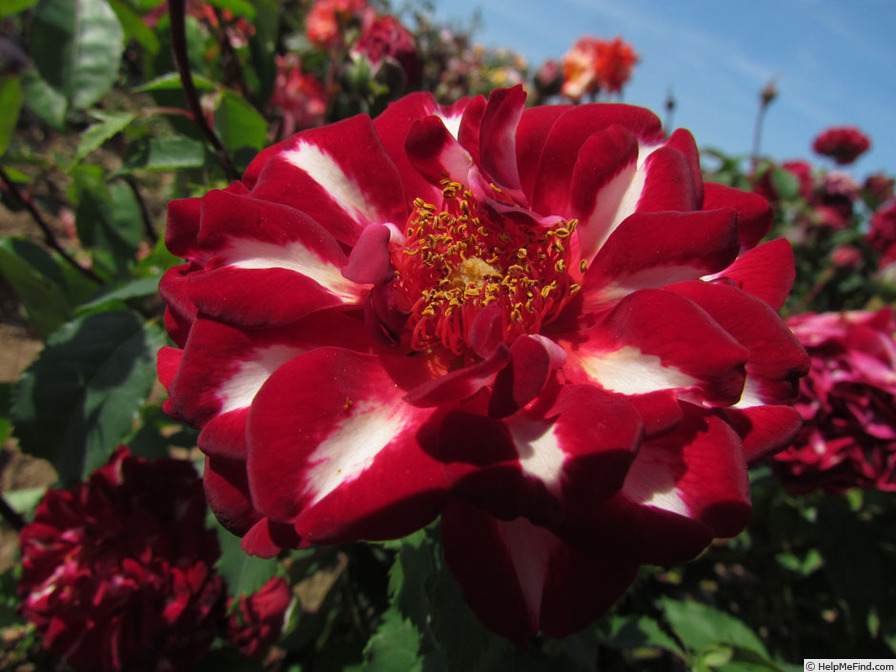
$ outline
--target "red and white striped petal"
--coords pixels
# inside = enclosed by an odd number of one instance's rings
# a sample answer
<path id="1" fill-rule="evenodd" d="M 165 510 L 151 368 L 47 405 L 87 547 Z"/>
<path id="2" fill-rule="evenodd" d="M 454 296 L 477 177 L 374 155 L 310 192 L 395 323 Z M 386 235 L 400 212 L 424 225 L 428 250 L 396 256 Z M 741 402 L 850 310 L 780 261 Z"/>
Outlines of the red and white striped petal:
<path id="1" fill-rule="evenodd" d="M 733 207 L 738 211 L 738 227 L 742 250 L 753 249 L 770 230 L 773 218 L 773 213 L 766 199 L 760 195 L 752 192 L 744 191 L 716 183 L 704 183 L 703 209 L 711 209 Z"/>
<path id="2" fill-rule="evenodd" d="M 725 420 L 709 411 L 686 405 L 684 420 L 671 432 L 644 442 L 628 472 L 622 490 L 611 500 L 589 511 L 581 510 L 581 519 L 561 535 L 576 545 L 596 552 L 609 543 L 618 549 L 620 559 L 637 563 L 666 564 L 687 561 L 698 555 L 713 538 L 735 536 L 748 522 L 751 510 L 747 466 L 740 438 Z"/>
<path id="3" fill-rule="evenodd" d="M 261 512 L 276 522 L 291 522 L 298 534 L 312 543 L 336 543 L 351 539 L 395 538 L 409 533 L 434 519 L 449 484 L 443 467 L 421 449 L 415 435 L 433 410 L 415 408 L 401 401 L 404 395 L 379 358 L 339 348 L 320 348 L 299 356 L 277 369 L 258 393 L 248 419 L 249 448 L 248 471 L 253 501 Z M 410 366 L 413 362 L 392 361 L 393 367 Z"/>
<path id="4" fill-rule="evenodd" d="M 243 331 L 219 322 L 203 319 L 197 320 L 178 364 L 177 373 L 171 377 L 168 387 L 171 398 L 166 402 L 166 411 L 201 428 L 217 416 L 251 406 L 256 393 L 274 371 L 289 360 L 324 343 L 365 349 L 370 343 L 361 323 L 342 314 L 329 312 L 315 314 L 287 328 L 281 329 Z M 170 361 L 167 352 L 163 361 Z"/>
<path id="5" fill-rule="evenodd" d="M 808 355 L 777 313 L 763 301 L 732 286 L 702 282 L 687 282 L 666 288 L 689 298 L 710 314 L 712 318 L 748 350 L 744 391 L 735 407 L 741 408 L 792 403 L 798 394 L 799 379 L 808 373 L 810 364 Z"/>
<path id="6" fill-rule="evenodd" d="M 662 290 L 642 290 L 626 296 L 597 326 L 579 334 L 580 340 L 567 346 L 571 377 L 579 382 L 589 381 L 607 390 L 624 394 L 643 394 L 670 389 L 676 390 L 679 397 L 704 405 L 728 406 L 738 402 L 742 392 L 745 378 L 744 366 L 749 352 L 695 303 L 675 293 Z"/>
<path id="7" fill-rule="evenodd" d="M 741 254 L 729 267 L 720 272 L 704 279 L 731 283 L 742 290 L 763 300 L 775 310 L 780 310 L 788 297 L 795 277 L 795 266 L 792 248 L 789 242 L 784 238 L 773 240 L 762 244 Z"/>
<path id="8" fill-rule="evenodd" d="M 547 530 L 521 518 L 510 521 L 499 520 L 472 505 L 454 499 L 442 510 L 441 527 L 445 561 L 459 583 L 466 602 L 485 626 L 522 646 L 539 631 L 557 639 L 572 634 L 602 615 L 626 590 L 635 576 L 637 565 L 619 562 L 611 547 L 599 554 L 585 555 Z"/>
<path id="9" fill-rule="evenodd" d="M 324 127 L 307 130 L 286 142 L 278 153 L 272 155 L 260 173 L 252 191 L 253 197 L 290 206 L 305 213 L 324 227 L 340 242 L 353 245 L 368 223 L 403 223 L 408 215 L 408 200 L 405 196 L 398 170 L 383 148 L 370 119 L 364 116 L 357 116 Z"/>
<path id="10" fill-rule="evenodd" d="M 752 466 L 759 463 L 769 456 L 788 447 L 798 435 L 803 423 L 802 418 L 797 410 L 789 406 L 774 405 L 743 408 L 731 408 L 724 411 L 729 422 L 742 439 L 748 464 Z"/>
<path id="11" fill-rule="evenodd" d="M 694 280 L 727 267 L 735 258 L 739 248 L 736 225 L 737 217 L 735 210 L 721 210 L 686 212 L 635 213 L 620 224 L 600 249 L 588 269 L 584 283 L 585 311 L 595 312 L 601 304 L 618 300 L 637 289 L 658 288 L 685 280 Z"/>

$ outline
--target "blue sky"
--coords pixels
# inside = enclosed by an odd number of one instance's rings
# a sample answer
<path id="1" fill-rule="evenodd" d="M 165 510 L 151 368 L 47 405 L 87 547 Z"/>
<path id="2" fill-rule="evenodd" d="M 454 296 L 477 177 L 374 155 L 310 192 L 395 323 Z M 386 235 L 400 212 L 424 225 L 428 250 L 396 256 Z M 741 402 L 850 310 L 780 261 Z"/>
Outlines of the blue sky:
<path id="1" fill-rule="evenodd" d="M 807 158 L 829 166 L 810 149 L 813 138 L 824 128 L 834 125 L 857 125 L 872 139 L 872 148 L 849 170 L 857 178 L 880 170 L 896 175 L 896 2 L 889 0 L 755 0 L 748 2 L 715 0 L 436 0 L 437 16 L 467 21 L 479 7 L 483 24 L 475 36 L 477 42 L 496 47 L 510 47 L 522 53 L 533 68 L 549 58 L 560 58 L 578 37 L 588 34 L 605 38 L 619 36 L 631 43 L 642 59 L 624 92 L 624 102 L 646 106 L 663 117 L 667 92 L 671 89 L 677 103 L 672 125 L 691 129 L 701 147 L 715 146 L 730 154 L 750 154 L 760 89 L 775 77 L 780 94 L 767 112 L 762 141 L 763 153 L 781 160 Z"/>

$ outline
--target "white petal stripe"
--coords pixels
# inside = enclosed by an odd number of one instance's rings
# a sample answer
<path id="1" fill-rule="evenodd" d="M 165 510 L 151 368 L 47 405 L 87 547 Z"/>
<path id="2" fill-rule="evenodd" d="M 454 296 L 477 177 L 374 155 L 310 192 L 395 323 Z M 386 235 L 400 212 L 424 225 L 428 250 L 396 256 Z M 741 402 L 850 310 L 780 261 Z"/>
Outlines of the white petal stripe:
<path id="1" fill-rule="evenodd" d="M 632 346 L 625 346 L 618 350 L 607 353 L 595 354 L 583 354 L 579 356 L 579 363 L 587 374 L 607 390 L 624 394 L 641 394 L 666 389 L 688 388 L 698 383 L 698 380 L 674 368 L 663 366 L 659 357 L 655 355 L 644 354 L 639 349 Z"/>

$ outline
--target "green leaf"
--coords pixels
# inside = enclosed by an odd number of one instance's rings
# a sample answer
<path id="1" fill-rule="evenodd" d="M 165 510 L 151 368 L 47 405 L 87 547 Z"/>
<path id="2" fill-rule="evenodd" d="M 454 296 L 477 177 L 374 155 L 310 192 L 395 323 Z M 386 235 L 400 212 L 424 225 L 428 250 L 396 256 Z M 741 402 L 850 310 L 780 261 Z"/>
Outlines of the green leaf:
<path id="1" fill-rule="evenodd" d="M 263 149 L 267 142 L 267 134 L 268 126 L 265 120 L 252 105 L 239 95 L 229 90 L 224 90 L 214 114 L 215 129 L 218 133 L 225 148 L 231 152 L 247 147 L 257 150 Z"/>
<path id="2" fill-rule="evenodd" d="M 642 648 L 658 648 L 683 655 L 681 648 L 670 635 L 663 631 L 656 621 L 646 616 L 625 616 L 617 615 L 609 618 L 603 625 L 606 629 L 606 633 L 602 634 L 602 640 L 604 644 L 613 648 L 627 650 Z"/>
<path id="3" fill-rule="evenodd" d="M 42 119 L 52 127 L 58 130 L 63 130 L 67 105 L 65 97 L 46 82 L 40 75 L 36 69 L 28 69 L 21 75 L 21 81 L 27 105 Z"/>
<path id="4" fill-rule="evenodd" d="M 368 661 L 364 669 L 370 672 L 417 672 L 423 670 L 423 660 L 420 656 L 421 636 L 416 627 L 407 619 L 403 618 L 396 608 L 391 608 L 384 613 L 382 623 L 368 642 L 365 652 Z"/>
<path id="5" fill-rule="evenodd" d="M 123 30 L 114 12 L 104 0 L 41 0 L 34 14 L 31 26 L 31 53 L 42 76 L 50 86 L 62 95 L 71 108 L 84 109 L 96 102 L 111 88 L 117 77 L 124 44 Z"/>
<path id="6" fill-rule="evenodd" d="M 176 138 L 148 138 L 132 143 L 129 147 L 124 158 L 124 166 L 121 172 L 126 173 L 140 170 L 165 171 L 204 166 L 206 158 L 204 146 L 201 142 L 184 137 Z"/>
<path id="7" fill-rule="evenodd" d="M 32 7 L 37 4 L 37 0 L 5 0 L 0 7 L 0 19 L 9 17 L 20 13 Z"/>
<path id="8" fill-rule="evenodd" d="M 254 67 L 259 79 L 259 89 L 257 93 L 257 99 L 261 101 L 268 101 L 274 89 L 276 81 L 277 67 L 275 57 L 280 31 L 280 25 L 281 13 L 276 0 L 255 0 L 257 15 L 254 22 L 255 32 L 249 39 L 249 48 L 251 56 L 251 62 Z"/>
<path id="9" fill-rule="evenodd" d="M 157 294 L 160 277 L 146 277 L 126 281 L 105 290 L 90 301 L 79 306 L 77 310 L 92 310 L 107 304 L 121 302 L 136 298 L 140 298 Z"/>
<path id="10" fill-rule="evenodd" d="M 12 412 L 15 433 L 24 452 L 49 460 L 55 467 L 63 485 L 70 485 L 81 480 L 93 470 L 105 463 L 111 453 L 129 432 L 156 379 L 155 355 L 165 341 L 161 329 L 128 310 L 94 314 L 66 323 L 48 339 L 46 346 L 37 359 L 23 374 L 14 392 Z"/>
<path id="11" fill-rule="evenodd" d="M 140 207 L 133 192 L 128 185 L 122 182 L 115 182 L 108 184 L 102 182 L 90 186 L 82 192 L 76 212 L 76 225 L 79 238 L 84 246 L 92 252 L 96 261 L 114 270 L 120 278 L 126 276 L 143 236 L 143 230 Z"/>
<path id="12" fill-rule="evenodd" d="M 208 4 L 216 7 L 220 9 L 225 9 L 231 11 L 233 15 L 243 17 L 251 21 L 255 18 L 255 9 L 251 2 L 247 0 L 208 0 Z"/>
<path id="13" fill-rule="evenodd" d="M 5 278 L 22 304 L 32 326 L 44 339 L 69 318 L 71 309 L 66 292 L 64 276 L 55 258 L 41 246 L 24 239 L 14 238 L 0 239 L 0 272 Z"/>
<path id="14" fill-rule="evenodd" d="M 104 142 L 123 130 L 136 118 L 136 114 L 124 113 L 108 113 L 94 112 L 93 114 L 100 122 L 92 125 L 81 134 L 75 157 L 77 163 L 93 151 L 99 148 Z"/>
<path id="15" fill-rule="evenodd" d="M 726 613 L 700 603 L 663 599 L 661 602 L 666 618 L 677 636 L 689 649 L 700 651 L 721 645 L 736 646 L 756 653 L 764 658 L 768 658 L 768 652 L 760 639 L 748 626 L 738 619 Z"/>
<path id="16" fill-rule="evenodd" d="M 254 593 L 264 586 L 277 573 L 278 565 L 276 558 L 265 559 L 255 556 L 250 556 L 241 549 L 241 539 L 221 526 L 216 520 L 215 525 L 221 549 L 221 555 L 216 565 L 216 569 L 228 585 L 229 594 L 233 597 Z"/>
<path id="17" fill-rule="evenodd" d="M 182 90 L 182 82 L 179 73 L 173 72 L 158 77 L 132 90 L 136 93 L 154 91 L 175 90 Z M 214 90 L 216 86 L 214 82 L 193 72 L 193 81 L 194 85 L 197 90 Z"/>
<path id="18" fill-rule="evenodd" d="M 21 83 L 18 77 L 5 77 L 0 80 L 0 157 L 6 152 L 13 132 L 17 124 L 20 112 L 24 99 Z"/>
<path id="19" fill-rule="evenodd" d="M 11 397 L 14 383 L 10 382 L 2 382 L 0 385 L 0 445 L 4 444 L 9 435 L 11 424 L 9 419 L 11 402 Z"/>
<path id="20" fill-rule="evenodd" d="M 770 180 L 773 187 L 783 201 L 796 199 L 800 194 L 800 183 L 799 178 L 789 171 L 777 165 L 771 168 Z"/>
<path id="21" fill-rule="evenodd" d="M 161 46 L 160 42 L 154 31 L 145 24 L 142 17 L 122 0 L 107 0 L 123 29 L 126 40 L 134 40 L 151 55 L 157 54 Z"/>

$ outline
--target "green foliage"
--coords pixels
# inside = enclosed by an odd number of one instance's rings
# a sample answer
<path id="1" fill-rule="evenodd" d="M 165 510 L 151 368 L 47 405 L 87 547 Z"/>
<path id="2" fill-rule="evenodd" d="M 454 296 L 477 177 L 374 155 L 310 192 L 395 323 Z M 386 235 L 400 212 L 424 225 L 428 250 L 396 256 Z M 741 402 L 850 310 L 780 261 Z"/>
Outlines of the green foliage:
<path id="1" fill-rule="evenodd" d="M 14 393 L 12 416 L 16 435 L 23 450 L 35 456 L 47 459 L 56 467 L 62 485 L 75 484 L 105 462 L 114 450 L 132 431 L 140 409 L 146 401 L 155 379 L 155 354 L 164 341 L 161 328 L 130 311 L 109 311 L 90 315 L 66 323 L 49 338 L 45 349 L 23 375 Z"/>

